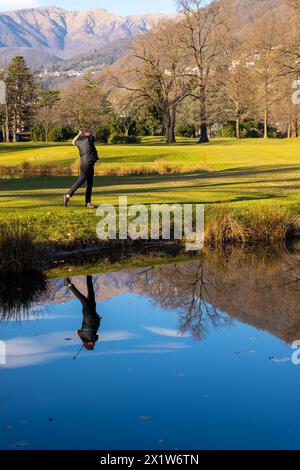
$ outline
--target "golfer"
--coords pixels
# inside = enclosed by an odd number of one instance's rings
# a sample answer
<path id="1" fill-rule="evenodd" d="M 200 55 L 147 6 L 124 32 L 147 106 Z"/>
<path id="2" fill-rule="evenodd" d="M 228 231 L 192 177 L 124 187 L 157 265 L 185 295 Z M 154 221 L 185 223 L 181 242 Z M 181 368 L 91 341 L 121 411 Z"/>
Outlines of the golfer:
<path id="1" fill-rule="evenodd" d="M 95 139 L 89 129 L 85 129 L 80 131 L 73 141 L 73 145 L 77 146 L 79 150 L 80 156 L 80 174 L 77 180 L 71 188 L 68 193 L 64 195 L 64 204 L 66 208 L 69 203 L 70 199 L 82 185 L 86 182 L 86 189 L 85 204 L 88 209 L 95 209 L 95 206 L 91 202 L 94 178 L 94 169 L 95 163 L 99 160 L 98 153 L 95 146 Z"/>
<path id="2" fill-rule="evenodd" d="M 101 317 L 97 314 L 96 307 L 95 295 L 92 276 L 87 276 L 87 289 L 88 293 L 87 297 L 85 296 L 77 289 L 69 278 L 65 279 L 65 284 L 81 303 L 82 305 L 83 320 L 81 329 L 76 332 L 77 335 L 81 340 L 85 349 L 89 351 L 93 351 L 97 342 L 99 338 L 97 333 L 100 327 L 101 321 Z"/>

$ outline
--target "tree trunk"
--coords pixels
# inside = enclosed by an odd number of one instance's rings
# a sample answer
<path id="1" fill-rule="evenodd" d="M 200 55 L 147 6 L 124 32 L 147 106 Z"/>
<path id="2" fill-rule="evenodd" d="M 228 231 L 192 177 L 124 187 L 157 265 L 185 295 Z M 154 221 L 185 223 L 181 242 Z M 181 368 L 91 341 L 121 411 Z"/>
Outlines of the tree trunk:
<path id="1" fill-rule="evenodd" d="M 267 109 L 265 109 L 264 118 L 264 138 L 267 139 L 268 137 L 268 113 Z"/>
<path id="2" fill-rule="evenodd" d="M 6 103 L 5 116 L 5 134 L 4 138 L 5 142 L 10 142 L 10 137 L 9 120 L 9 111 L 8 106 Z"/>
<path id="3" fill-rule="evenodd" d="M 268 86 L 269 85 L 265 84 L 265 101 L 264 118 L 264 138 L 267 139 L 268 137 Z"/>
<path id="4" fill-rule="evenodd" d="M 204 143 L 208 143 L 209 141 L 207 129 L 207 125 L 206 106 L 206 92 L 204 87 L 202 85 L 200 92 L 200 123 L 199 130 L 200 128 L 199 137 L 199 142 L 200 144 Z"/>
<path id="5" fill-rule="evenodd" d="M 176 115 L 176 110 L 173 106 L 168 112 L 167 132 L 167 138 L 166 142 L 169 144 L 176 143 L 175 133 Z"/>
<path id="6" fill-rule="evenodd" d="M 287 133 L 287 138 L 290 139 L 291 137 L 291 123 L 288 124 Z"/>
<path id="7" fill-rule="evenodd" d="M 14 110 L 13 117 L 13 143 L 16 143 L 17 141 L 17 112 L 18 111 Z"/>
<path id="8" fill-rule="evenodd" d="M 299 125 L 298 120 L 299 119 L 295 118 L 294 123 L 294 131 L 295 137 L 299 137 Z"/>
<path id="9" fill-rule="evenodd" d="M 236 137 L 237 139 L 241 139 L 241 135 L 240 122 L 240 116 L 237 116 L 236 121 Z"/>

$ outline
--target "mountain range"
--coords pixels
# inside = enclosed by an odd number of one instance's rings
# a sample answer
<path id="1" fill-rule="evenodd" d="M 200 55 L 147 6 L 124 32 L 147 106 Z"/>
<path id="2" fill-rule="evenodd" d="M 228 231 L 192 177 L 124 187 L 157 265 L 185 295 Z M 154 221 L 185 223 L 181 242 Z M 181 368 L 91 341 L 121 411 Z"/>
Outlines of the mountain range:
<path id="1" fill-rule="evenodd" d="M 148 31 L 153 24 L 166 15 L 156 14 L 123 17 L 114 15 L 103 9 L 96 8 L 78 11 L 69 11 L 56 7 L 41 7 L 37 8 L 7 12 L 0 14 L 0 65 L 5 65 L 12 57 L 18 53 L 22 55 L 34 66 L 60 62 L 61 60 L 68 59 L 76 55 L 101 49 L 117 42 L 122 43 L 138 34 Z"/>
<path id="2" fill-rule="evenodd" d="M 103 9 L 97 8 L 78 11 L 68 11 L 61 8 L 50 6 L 0 13 L 0 67 L 6 66 L 15 55 L 23 55 L 30 66 L 36 69 L 47 66 L 47 71 L 63 73 L 71 70 L 81 72 L 91 68 L 99 69 L 104 64 L 112 64 L 127 53 L 133 39 L 136 35 L 149 31 L 154 24 L 167 16 L 162 14 L 154 14 L 122 17 L 110 13 Z M 278 10 L 279 14 L 285 0 L 235 0 L 235 12 L 239 15 L 241 27 L 247 25 L 265 12 Z"/>

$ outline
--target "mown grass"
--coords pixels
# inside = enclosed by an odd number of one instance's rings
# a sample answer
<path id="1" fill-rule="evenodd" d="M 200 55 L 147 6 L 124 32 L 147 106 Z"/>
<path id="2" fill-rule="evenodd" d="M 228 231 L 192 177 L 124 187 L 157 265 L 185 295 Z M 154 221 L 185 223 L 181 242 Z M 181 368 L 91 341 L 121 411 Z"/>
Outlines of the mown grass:
<path id="1" fill-rule="evenodd" d="M 195 144 L 196 140 L 179 138 L 177 144 L 171 145 L 161 144 L 161 138 L 146 137 L 141 144 L 133 145 L 98 145 L 98 149 L 101 160 L 101 167 L 109 166 L 122 168 L 127 167 L 150 166 L 159 161 L 174 166 L 190 165 L 207 166 L 212 170 L 225 170 L 235 168 L 246 168 L 250 165 L 253 169 L 261 166 L 292 165 L 299 166 L 299 152 L 300 144 L 299 139 L 281 140 L 246 139 L 241 141 L 234 139 L 214 139 L 208 144 L 199 146 Z M 11 166 L 20 165 L 25 161 L 33 165 L 53 164 L 74 166 L 76 171 L 78 161 L 77 150 L 70 143 L 58 144 L 26 143 L 18 144 L 0 144 L 0 166 Z"/>
<path id="2" fill-rule="evenodd" d="M 206 205 L 207 239 L 214 243 L 221 239 L 228 240 L 278 240 L 298 231 L 300 202 L 300 140 L 251 140 L 217 139 L 204 146 L 195 145 L 193 141 L 183 139 L 176 145 L 162 145 L 158 139 L 148 138 L 141 145 L 119 146 L 99 146 L 101 160 L 96 170 L 104 175 L 95 177 L 94 204 L 118 203 L 118 196 L 128 195 L 128 204 L 139 203 L 150 205 L 154 203 L 202 203 Z M 21 220 L 31 232 L 35 242 L 53 242 L 66 246 L 79 246 L 95 242 L 96 214 L 84 208 L 83 188 L 72 201 L 69 210 L 62 207 L 62 195 L 72 184 L 74 176 L 47 176 L 25 177 L 14 175 L 0 180 L 0 220 Z M 68 144 L 63 145 L 19 144 L 0 144 L 0 166 L 15 166 L 29 160 L 30 166 L 47 165 L 63 166 L 66 170 L 79 164 L 76 150 Z"/>

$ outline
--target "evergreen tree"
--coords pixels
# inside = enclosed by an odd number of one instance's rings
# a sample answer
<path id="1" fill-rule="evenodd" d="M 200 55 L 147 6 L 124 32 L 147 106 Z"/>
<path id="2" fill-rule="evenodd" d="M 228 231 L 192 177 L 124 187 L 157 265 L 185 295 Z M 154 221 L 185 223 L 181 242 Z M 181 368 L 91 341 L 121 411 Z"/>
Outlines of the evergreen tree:
<path id="1" fill-rule="evenodd" d="M 13 58 L 6 71 L 5 78 L 7 89 L 7 100 L 8 104 L 7 111 L 8 114 L 7 119 L 11 126 L 12 130 L 13 142 L 17 142 L 17 133 L 31 117 L 36 94 L 36 86 L 34 76 L 33 74 L 27 65 L 24 58 L 20 56 Z"/>

